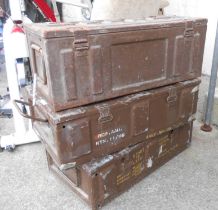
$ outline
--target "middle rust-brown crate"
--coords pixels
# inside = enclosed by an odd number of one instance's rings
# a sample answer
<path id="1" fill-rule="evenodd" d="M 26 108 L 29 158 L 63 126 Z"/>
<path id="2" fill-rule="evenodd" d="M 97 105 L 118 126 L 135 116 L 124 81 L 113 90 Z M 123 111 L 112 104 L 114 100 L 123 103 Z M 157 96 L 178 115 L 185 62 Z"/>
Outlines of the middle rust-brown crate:
<path id="1" fill-rule="evenodd" d="M 62 180 L 69 184 L 72 190 L 78 194 L 83 199 L 95 210 L 104 205 L 108 202 L 122 193 L 141 180 L 150 173 L 161 166 L 165 163 L 188 147 L 190 145 L 192 134 L 192 121 L 190 123 L 151 139 L 150 140 L 125 149 L 114 154 L 106 156 L 100 159 L 94 160 L 79 167 L 67 170 L 60 170 L 59 166 L 51 156 L 47 153 L 49 168 L 60 176 Z"/>
<path id="2" fill-rule="evenodd" d="M 74 165 L 83 163 L 89 161 L 93 158 L 97 158 L 120 150 L 130 145 L 133 145 L 172 129 L 191 121 L 195 118 L 200 80 L 196 79 L 191 81 L 181 82 L 177 84 L 119 98 L 100 103 L 64 111 L 58 113 L 52 112 L 42 99 L 38 98 L 33 108 L 35 117 L 47 119 L 48 123 L 36 121 L 33 122 L 33 127 L 41 138 L 47 149 L 55 160 L 60 164 Z"/>
<path id="3" fill-rule="evenodd" d="M 53 111 L 59 111 L 113 98 L 130 94 L 191 79 L 194 79 L 201 76 L 202 63 L 207 25 L 207 20 L 199 18 L 169 17 L 160 17 L 158 18 L 150 18 L 142 20 L 110 22 L 106 21 L 99 22 L 66 24 L 38 24 L 28 25 L 25 27 L 30 49 L 30 58 L 33 71 L 37 77 L 36 88 L 36 92 L 44 98 Z"/>

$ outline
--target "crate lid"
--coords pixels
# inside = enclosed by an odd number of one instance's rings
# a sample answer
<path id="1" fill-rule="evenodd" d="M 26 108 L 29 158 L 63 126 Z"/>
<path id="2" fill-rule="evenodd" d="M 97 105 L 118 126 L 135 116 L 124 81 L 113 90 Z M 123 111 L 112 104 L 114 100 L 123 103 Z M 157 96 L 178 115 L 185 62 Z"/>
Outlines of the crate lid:
<path id="1" fill-rule="evenodd" d="M 144 19 L 137 19 L 135 20 L 131 19 L 127 19 L 116 21 L 106 21 L 108 20 L 100 21 L 83 22 L 61 23 L 42 23 L 26 24 L 24 27 L 28 34 L 34 34 L 46 39 L 52 38 L 65 37 L 74 37 L 77 33 L 81 33 L 83 32 L 88 35 L 103 34 L 113 33 L 118 32 L 123 32 L 141 30 L 157 29 L 161 28 L 180 27 L 186 27 L 187 23 L 192 22 L 193 26 L 196 25 L 203 25 L 207 24 L 207 19 L 201 18 L 178 17 L 176 16 L 160 16 L 158 17 L 151 17 Z"/>

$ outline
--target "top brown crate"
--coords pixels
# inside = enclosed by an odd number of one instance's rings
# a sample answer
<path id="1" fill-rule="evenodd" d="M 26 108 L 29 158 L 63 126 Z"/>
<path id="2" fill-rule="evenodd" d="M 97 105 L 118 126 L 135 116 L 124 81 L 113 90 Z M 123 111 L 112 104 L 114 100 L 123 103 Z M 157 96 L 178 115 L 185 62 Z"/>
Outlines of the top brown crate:
<path id="1" fill-rule="evenodd" d="M 139 92 L 145 90 L 195 78 L 200 77 L 201 73 L 207 23 L 207 19 L 197 18 L 171 17 L 158 17 L 141 20 L 124 20 L 116 22 L 106 21 L 102 21 L 86 23 L 66 23 L 55 24 L 50 23 L 26 25 L 25 27 L 29 43 L 31 64 L 33 71 L 37 75 L 36 91 L 55 112 L 117 97 Z"/>

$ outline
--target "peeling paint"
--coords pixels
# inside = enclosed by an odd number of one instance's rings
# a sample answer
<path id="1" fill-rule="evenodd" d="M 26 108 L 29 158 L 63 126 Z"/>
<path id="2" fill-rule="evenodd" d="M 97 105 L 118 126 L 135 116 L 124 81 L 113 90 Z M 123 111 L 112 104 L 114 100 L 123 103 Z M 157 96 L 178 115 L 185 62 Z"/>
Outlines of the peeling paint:
<path id="1" fill-rule="evenodd" d="M 108 198 L 110 195 L 109 193 L 105 193 L 104 195 L 104 199 Z"/>
<path id="2" fill-rule="evenodd" d="M 184 85 L 188 85 L 194 83 L 192 82 L 196 83 L 194 82 L 199 83 L 199 79 L 195 79 L 193 80 L 189 80 L 182 82 L 180 82 Z"/>
<path id="3" fill-rule="evenodd" d="M 147 166 L 147 168 L 151 168 L 153 165 L 153 161 L 151 157 L 148 159 Z"/>
<path id="4" fill-rule="evenodd" d="M 105 179 L 106 181 L 107 176 L 111 173 L 112 169 L 108 170 L 106 173 L 102 174 L 104 173 L 100 173 L 100 174 L 104 181 Z"/>
<path id="5" fill-rule="evenodd" d="M 147 128 L 143 131 L 146 132 L 150 129 Z"/>
<path id="6" fill-rule="evenodd" d="M 188 120 L 188 122 L 191 122 L 196 119 L 196 114 L 194 114 L 190 116 Z"/>
<path id="7" fill-rule="evenodd" d="M 56 124 L 60 123 L 64 121 L 66 123 L 68 121 L 72 120 L 79 117 L 77 116 L 80 115 L 85 114 L 87 110 L 85 109 L 87 108 L 78 108 L 76 109 L 75 109 L 68 111 L 69 110 L 61 112 L 60 114 L 58 113 L 52 113 L 52 114 L 51 116 L 50 114 L 51 120 L 52 118 L 55 123 Z"/>
<path id="8" fill-rule="evenodd" d="M 159 156 L 163 151 L 163 145 L 161 145 L 159 151 Z"/>
<path id="9" fill-rule="evenodd" d="M 191 92 L 191 93 L 195 93 L 199 91 L 199 85 L 195 87 L 194 87 Z"/>
<path id="10" fill-rule="evenodd" d="M 142 97 L 148 96 L 152 94 L 147 92 L 146 93 L 142 93 L 135 95 L 127 97 L 128 98 L 124 101 L 127 102 L 131 102 L 137 99 L 140 99 Z"/>
<path id="11" fill-rule="evenodd" d="M 113 160 L 114 157 L 111 155 L 109 155 L 99 160 L 94 160 L 87 164 L 83 165 L 83 168 L 87 173 L 92 174 L 96 172 L 96 170 L 108 163 Z"/>
<path id="12" fill-rule="evenodd" d="M 36 101 L 38 102 L 38 103 L 44 106 L 48 105 L 48 104 L 44 99 L 40 99 Z"/>

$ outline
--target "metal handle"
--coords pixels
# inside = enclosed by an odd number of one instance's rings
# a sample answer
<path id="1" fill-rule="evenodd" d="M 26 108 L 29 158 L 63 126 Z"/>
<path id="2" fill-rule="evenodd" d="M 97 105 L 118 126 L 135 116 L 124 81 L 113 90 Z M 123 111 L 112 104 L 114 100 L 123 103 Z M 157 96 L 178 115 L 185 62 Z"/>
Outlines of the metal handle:
<path id="1" fill-rule="evenodd" d="M 47 78 L 45 68 L 45 64 L 43 56 L 43 52 L 41 47 L 35 44 L 33 44 L 31 45 L 32 57 L 32 62 L 33 66 L 32 66 L 34 74 L 35 72 L 37 76 L 38 74 L 38 78 L 42 83 L 42 84 L 46 85 L 47 83 Z M 42 59 L 42 74 L 44 74 L 40 76 L 38 70 L 37 72 L 36 56 L 36 52 L 37 52 L 41 55 Z"/>
<path id="2" fill-rule="evenodd" d="M 172 104 L 176 103 L 177 99 L 178 99 L 177 94 L 177 89 L 175 87 L 171 87 L 169 90 L 169 96 L 167 98 L 167 102 L 168 104 Z"/>
<path id="3" fill-rule="evenodd" d="M 25 118 L 30 119 L 37 121 L 44 122 L 48 122 L 48 120 L 46 119 L 37 118 L 24 113 L 23 112 L 17 104 L 27 105 L 27 106 L 31 107 L 32 105 L 30 103 L 19 100 L 13 100 L 13 103 L 15 107 L 19 113 L 19 114 Z"/>
<path id="4" fill-rule="evenodd" d="M 37 46 L 39 45 L 33 44 L 32 43 L 31 48 L 41 54 L 42 54 L 42 50 L 41 47 Z"/>

